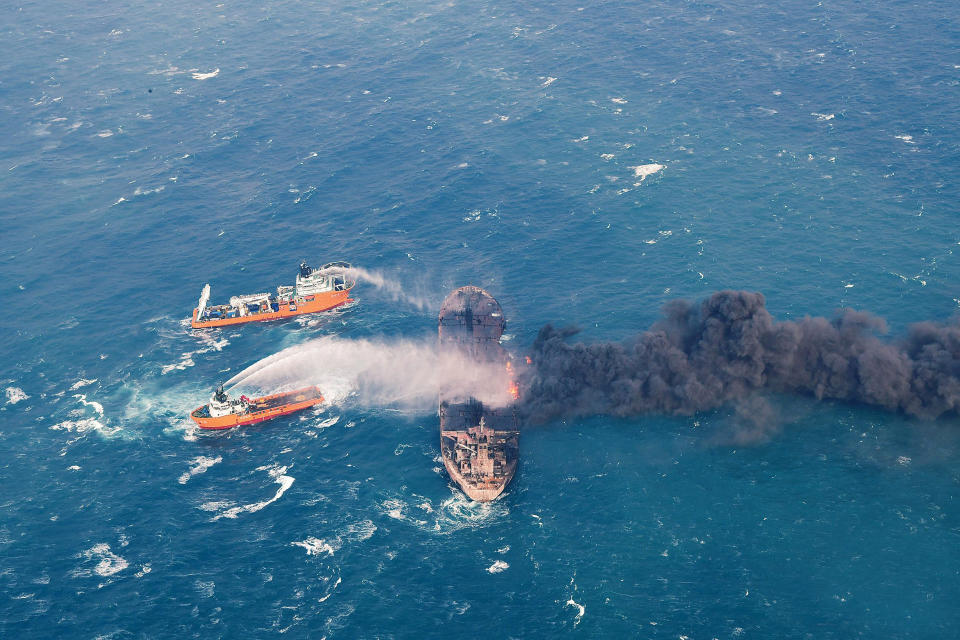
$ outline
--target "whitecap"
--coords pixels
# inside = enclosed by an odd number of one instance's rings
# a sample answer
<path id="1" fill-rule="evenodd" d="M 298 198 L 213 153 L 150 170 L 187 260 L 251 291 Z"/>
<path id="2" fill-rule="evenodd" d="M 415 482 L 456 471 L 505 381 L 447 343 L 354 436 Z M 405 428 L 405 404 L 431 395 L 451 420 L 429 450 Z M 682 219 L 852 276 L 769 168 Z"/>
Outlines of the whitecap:
<path id="1" fill-rule="evenodd" d="M 196 80 L 204 80 L 209 79 L 215 77 L 220 73 L 220 69 L 218 67 L 212 71 L 207 73 L 203 73 L 196 71 L 192 72 L 192 78 Z"/>
<path id="2" fill-rule="evenodd" d="M 256 512 L 262 509 L 276 501 L 291 487 L 295 480 L 295 477 L 284 475 L 288 468 L 275 465 L 267 467 L 260 467 L 256 470 L 268 470 L 269 474 L 280 487 L 272 498 L 260 502 L 234 507 L 226 510 L 212 518 L 212 522 L 223 518 L 237 518 L 239 514 L 244 512 L 251 513 Z"/>
<path id="3" fill-rule="evenodd" d="M 831 113 L 832 114 L 827 114 L 821 113 L 813 112 L 809 115 L 815 116 L 818 121 L 828 121 L 834 119 L 835 115 Z"/>
<path id="4" fill-rule="evenodd" d="M 16 404 L 21 401 L 28 399 L 29 397 L 21 388 L 15 387 L 6 387 L 5 393 L 7 400 L 6 404 Z"/>
<path id="5" fill-rule="evenodd" d="M 500 573 L 504 571 L 509 568 L 509 564 L 501 560 L 496 560 L 491 566 L 486 569 L 487 572 L 493 574 Z"/>
<path id="6" fill-rule="evenodd" d="M 133 196 L 148 195 L 161 192 L 165 189 L 165 185 L 159 185 L 161 186 L 152 189 L 148 188 L 138 187 L 134 190 Z"/>
<path id="7" fill-rule="evenodd" d="M 311 536 L 302 541 L 290 542 L 291 546 L 299 546 L 305 549 L 308 555 L 319 555 L 325 552 L 329 557 L 342 547 L 345 542 L 362 542 L 371 538 L 377 530 L 376 526 L 370 519 L 347 525 L 339 535 L 329 541 Z"/>
<path id="8" fill-rule="evenodd" d="M 59 430 L 82 435 L 91 431 L 96 431 L 108 436 L 113 435 L 121 430 L 121 427 L 109 428 L 99 421 L 94 418 L 84 418 L 74 421 L 70 420 L 66 420 L 51 426 L 50 430 Z"/>
<path id="9" fill-rule="evenodd" d="M 585 612 L 585 606 L 578 603 L 571 597 L 565 604 L 565 606 L 572 606 L 578 609 L 578 612 L 574 620 L 574 626 L 577 626 Z"/>
<path id="10" fill-rule="evenodd" d="M 894 137 L 908 144 L 917 144 L 913 141 L 913 137 L 911 135 L 903 134 L 899 134 Z"/>
<path id="11" fill-rule="evenodd" d="M 70 390 L 76 390 L 85 386 L 87 386 L 97 382 L 99 379 L 86 379 L 82 378 L 75 382 L 70 388 Z"/>
<path id="12" fill-rule="evenodd" d="M 204 473 L 212 466 L 221 462 L 223 457 L 210 458 L 202 456 L 200 456 L 193 459 L 190 464 L 192 465 L 190 469 L 179 477 L 179 484 L 186 484 L 192 476 Z"/>
<path id="13" fill-rule="evenodd" d="M 324 552 L 329 556 L 333 556 L 336 550 L 340 548 L 339 539 L 332 544 L 320 539 L 313 537 L 309 537 L 304 540 L 291 542 L 291 546 L 299 546 L 305 549 L 308 556 L 315 555 L 319 555 Z"/>
<path id="14" fill-rule="evenodd" d="M 103 406 L 99 402 L 86 400 L 86 395 L 82 394 L 75 394 L 73 397 L 78 399 L 84 406 L 88 406 L 92 407 L 99 417 L 103 417 L 104 413 Z"/>
<path id="15" fill-rule="evenodd" d="M 234 503 L 231 501 L 209 501 L 204 503 L 199 506 L 200 509 L 206 511 L 218 511 L 229 507 Z"/>
<path id="16" fill-rule="evenodd" d="M 661 171 L 666 168 L 663 164 L 653 163 L 648 164 L 628 167 L 634 171 L 634 177 L 639 178 L 639 182 L 642 183 L 645 178 Z"/>
<path id="17" fill-rule="evenodd" d="M 98 561 L 92 570 L 88 569 L 76 569 L 73 573 L 74 577 L 85 577 L 94 574 L 99 576 L 106 577 L 113 575 L 127 568 L 129 564 L 125 559 L 111 551 L 110 545 L 106 543 L 100 543 L 81 553 L 78 557 L 82 557 L 87 560 L 96 560 Z"/>

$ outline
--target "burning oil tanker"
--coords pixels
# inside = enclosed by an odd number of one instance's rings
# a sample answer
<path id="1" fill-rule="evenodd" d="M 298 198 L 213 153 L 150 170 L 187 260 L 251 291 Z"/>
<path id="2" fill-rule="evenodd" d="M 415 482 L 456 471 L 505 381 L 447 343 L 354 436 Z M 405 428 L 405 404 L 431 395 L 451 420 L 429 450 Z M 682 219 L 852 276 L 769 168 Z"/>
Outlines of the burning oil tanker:
<path id="1" fill-rule="evenodd" d="M 445 397 L 442 393 L 439 399 L 442 459 L 449 474 L 470 499 L 483 502 L 496 499 L 504 490 L 514 476 L 518 461 L 518 430 L 516 409 L 512 406 L 498 408 L 490 407 L 471 397 Z M 474 362 L 502 362 L 507 371 L 512 370 L 509 356 L 500 343 L 505 324 L 501 308 L 495 299 L 479 287 L 466 286 L 453 291 L 444 301 L 439 316 L 439 341 L 441 349 L 460 350 Z M 516 399 L 516 384 L 510 389 Z"/>

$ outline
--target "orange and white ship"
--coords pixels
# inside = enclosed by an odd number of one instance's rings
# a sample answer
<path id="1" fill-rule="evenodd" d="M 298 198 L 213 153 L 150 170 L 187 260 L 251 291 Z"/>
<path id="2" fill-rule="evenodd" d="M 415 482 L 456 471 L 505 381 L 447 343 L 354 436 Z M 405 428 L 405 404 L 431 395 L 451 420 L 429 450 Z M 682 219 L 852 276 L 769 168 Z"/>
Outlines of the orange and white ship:
<path id="1" fill-rule="evenodd" d="M 193 328 L 219 327 L 250 322 L 274 320 L 330 310 L 353 300 L 348 296 L 356 281 L 350 277 L 351 265 L 346 262 L 331 262 L 318 269 L 313 269 L 302 261 L 294 286 L 278 286 L 276 294 L 260 293 L 233 296 L 227 305 L 208 305 L 210 294 L 210 284 L 205 285 L 200 296 L 198 306 L 194 309 L 191 322 Z"/>
<path id="2" fill-rule="evenodd" d="M 270 395 L 252 399 L 242 395 L 237 399 L 231 399 L 224 391 L 221 384 L 214 392 L 209 402 L 191 412 L 190 416 L 202 429 L 219 430 L 254 424 L 306 409 L 323 402 L 324 398 L 318 387 L 312 386 L 292 391 Z"/>

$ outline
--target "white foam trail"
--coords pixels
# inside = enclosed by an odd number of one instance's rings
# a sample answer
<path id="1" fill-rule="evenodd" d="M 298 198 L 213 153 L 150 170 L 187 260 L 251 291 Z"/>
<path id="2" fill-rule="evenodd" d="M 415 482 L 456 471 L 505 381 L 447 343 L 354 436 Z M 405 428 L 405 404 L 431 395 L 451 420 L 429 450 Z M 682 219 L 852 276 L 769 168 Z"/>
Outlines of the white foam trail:
<path id="1" fill-rule="evenodd" d="M 204 473 L 212 466 L 221 462 L 223 457 L 210 458 L 202 456 L 199 456 L 191 461 L 191 467 L 188 471 L 183 473 L 179 478 L 179 484 L 186 484 L 192 476 Z"/>
<path id="2" fill-rule="evenodd" d="M 98 415 L 103 418 L 104 412 L 103 406 L 99 403 L 95 401 L 86 401 L 86 394 L 75 394 L 73 397 L 77 398 L 84 406 L 91 406 Z"/>
<path id="3" fill-rule="evenodd" d="M 578 609 L 578 612 L 574 620 L 574 627 L 578 625 L 581 619 L 585 612 L 585 606 L 578 603 L 571 597 L 565 604 L 565 606 L 572 606 Z"/>
<path id="4" fill-rule="evenodd" d="M 256 470 L 268 470 L 269 473 L 280 486 L 274 497 L 268 500 L 256 503 L 230 508 L 212 518 L 212 522 L 223 518 L 237 518 L 240 513 L 252 513 L 260 510 L 279 499 L 292 485 L 295 479 L 294 477 L 285 475 L 287 467 L 271 466 L 273 467 L 260 467 Z"/>
<path id="5" fill-rule="evenodd" d="M 21 401 L 29 398 L 29 396 L 21 389 L 17 387 L 7 387 L 5 391 L 7 400 L 7 404 L 16 404 Z"/>
<path id="6" fill-rule="evenodd" d="M 216 67 L 213 71 L 206 73 L 195 71 L 192 72 L 192 78 L 196 80 L 204 80 L 209 79 L 215 77 L 220 73 L 220 69 Z"/>
<path id="7" fill-rule="evenodd" d="M 369 270 L 356 266 L 347 268 L 333 267 L 327 270 L 321 270 L 321 273 L 327 272 L 332 273 L 344 273 L 350 279 L 370 284 L 390 296 L 392 300 L 408 304 L 422 311 L 432 308 L 434 301 L 431 297 L 410 292 L 411 286 L 409 282 L 402 282 L 389 278 L 380 272 Z"/>
<path id="8" fill-rule="evenodd" d="M 349 396 L 366 406 L 392 406 L 418 410 L 435 407 L 438 394 L 453 398 L 471 396 L 490 406 L 505 406 L 511 401 L 509 390 L 510 380 L 504 365 L 499 363 L 478 363 L 462 353 L 439 349 L 435 339 L 417 341 L 399 340 L 391 342 L 367 340 L 348 340 L 327 336 L 289 348 L 253 365 L 230 380 L 227 385 L 251 390 L 274 392 L 311 385 L 318 385 L 329 402 L 336 403 Z"/>

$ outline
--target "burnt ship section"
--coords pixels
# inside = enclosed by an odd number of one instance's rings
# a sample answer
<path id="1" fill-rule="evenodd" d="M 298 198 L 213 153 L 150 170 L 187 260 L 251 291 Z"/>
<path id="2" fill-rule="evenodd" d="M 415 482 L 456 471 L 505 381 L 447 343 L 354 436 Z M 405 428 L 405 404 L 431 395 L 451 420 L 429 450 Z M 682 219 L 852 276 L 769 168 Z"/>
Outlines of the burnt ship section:
<path id="1" fill-rule="evenodd" d="M 515 474 L 518 461 L 518 427 L 515 407 L 491 408 L 472 397 L 445 397 L 441 395 L 439 402 L 441 434 L 441 450 L 445 468 L 467 496 L 476 501 L 491 501 L 500 496 Z M 510 371 L 509 356 L 499 342 L 506 326 L 501 307 L 493 297 L 478 287 L 466 286 L 453 291 L 444 301 L 439 316 L 439 341 L 442 349 L 454 349 L 463 352 L 470 360 L 485 363 L 501 363 Z"/>

